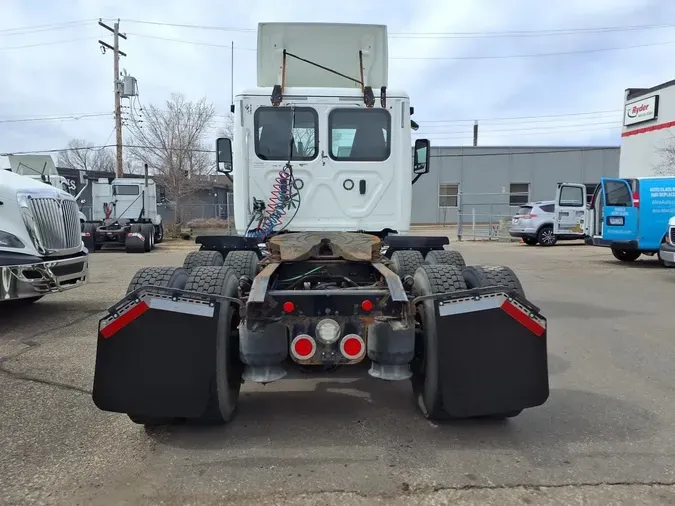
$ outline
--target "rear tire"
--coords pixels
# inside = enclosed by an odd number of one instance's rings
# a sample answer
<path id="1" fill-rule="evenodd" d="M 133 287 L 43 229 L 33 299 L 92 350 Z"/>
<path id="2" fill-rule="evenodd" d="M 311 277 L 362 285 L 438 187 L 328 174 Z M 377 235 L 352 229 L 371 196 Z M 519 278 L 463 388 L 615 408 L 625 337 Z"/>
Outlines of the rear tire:
<path id="1" fill-rule="evenodd" d="M 413 375 L 411 379 L 413 391 L 418 407 L 426 418 L 431 420 L 449 418 L 442 405 L 442 387 L 439 375 L 439 371 L 443 366 L 442 362 L 443 358 L 438 355 L 438 348 L 434 300 L 425 300 L 417 305 L 416 312 L 417 327 L 416 332 L 415 357 L 411 363 Z M 415 283 L 413 289 L 414 297 L 465 290 L 466 286 L 460 269 L 455 266 L 439 264 L 435 265 L 424 264 L 417 269 L 414 276 Z"/>
<path id="2" fill-rule="evenodd" d="M 491 286 L 501 286 L 515 291 L 520 295 L 525 297 L 525 292 L 522 284 L 513 270 L 504 266 L 468 266 L 462 272 L 463 278 L 468 288 L 479 288 Z"/>
<path id="3" fill-rule="evenodd" d="M 449 265 L 453 265 L 463 269 L 466 265 L 465 261 L 462 255 L 459 251 L 449 250 L 433 250 L 428 252 L 425 258 L 425 263 L 432 265 L 438 264 Z"/>
<path id="4" fill-rule="evenodd" d="M 159 225 L 153 226 L 154 230 L 155 238 L 155 244 L 159 244 L 163 241 L 164 233 L 163 225 L 161 222 Z"/>
<path id="5" fill-rule="evenodd" d="M 247 251 L 235 250 L 228 253 L 224 260 L 223 265 L 231 268 L 236 275 L 238 279 L 245 276 L 252 280 L 257 276 L 259 267 L 259 259 L 257 253 L 254 251 Z"/>
<path id="6" fill-rule="evenodd" d="M 206 266 L 223 266 L 223 258 L 220 252 L 208 250 L 201 250 L 199 251 L 193 251 L 188 254 L 185 259 L 183 265 L 184 268 L 189 271 L 197 267 Z"/>
<path id="7" fill-rule="evenodd" d="M 145 267 L 138 270 L 133 276 L 127 289 L 127 294 L 145 286 L 158 286 L 168 288 L 184 289 L 188 278 L 188 273 L 184 268 L 170 267 Z"/>
<path id="8" fill-rule="evenodd" d="M 619 260 L 625 262 L 632 262 L 636 260 L 641 256 L 641 252 L 632 250 L 623 250 L 612 248 L 611 250 L 614 257 Z"/>
<path id="9" fill-rule="evenodd" d="M 414 276 L 417 269 L 424 264 L 424 258 L 420 252 L 416 250 L 400 250 L 394 252 L 391 257 L 391 270 L 398 274 L 399 278 L 403 279 L 407 276 Z"/>
<path id="10" fill-rule="evenodd" d="M 239 359 L 239 344 L 237 328 L 239 321 L 238 309 L 234 304 L 222 301 L 218 318 L 216 353 L 216 373 L 211 382 L 209 399 L 205 412 L 195 421 L 207 424 L 222 424 L 231 421 L 236 413 L 242 380 L 243 365 Z M 229 266 L 202 266 L 192 269 L 185 285 L 185 290 L 209 294 L 221 295 L 229 297 L 236 297 L 238 289 L 238 278 L 236 274 Z"/>
<path id="11" fill-rule="evenodd" d="M 553 231 L 553 227 L 551 225 L 547 225 L 540 228 L 537 234 L 537 241 L 540 245 L 545 246 L 551 246 L 556 245 L 557 239 Z"/>
<path id="12" fill-rule="evenodd" d="M 188 276 L 188 272 L 181 268 L 171 267 L 147 267 L 139 269 L 132 278 L 127 290 L 127 294 L 145 286 L 157 286 L 169 288 L 184 289 Z M 169 418 L 156 418 L 133 414 L 127 414 L 132 422 L 150 427 L 172 424 L 177 419 Z"/>

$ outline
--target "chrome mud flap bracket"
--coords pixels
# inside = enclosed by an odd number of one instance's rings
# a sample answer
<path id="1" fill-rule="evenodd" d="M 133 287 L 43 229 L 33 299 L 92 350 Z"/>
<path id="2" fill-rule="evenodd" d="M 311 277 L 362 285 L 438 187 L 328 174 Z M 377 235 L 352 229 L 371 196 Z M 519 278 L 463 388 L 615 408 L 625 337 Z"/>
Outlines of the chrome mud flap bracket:
<path id="1" fill-rule="evenodd" d="M 99 321 L 93 392 L 92 396 L 95 404 L 101 410 L 153 417 L 196 417 L 203 413 L 208 401 L 210 382 L 215 372 L 215 356 L 218 316 L 225 297 L 200 294 L 161 287 L 143 287 L 131 293 L 108 310 L 108 314 Z"/>
<path id="2" fill-rule="evenodd" d="M 506 414 L 541 405 L 549 398 L 549 383 L 547 357 L 547 322 L 537 307 L 515 292 L 505 291 L 503 287 L 486 287 L 434 297 L 438 343 L 439 369 L 444 409 L 450 416 L 465 417 Z"/>

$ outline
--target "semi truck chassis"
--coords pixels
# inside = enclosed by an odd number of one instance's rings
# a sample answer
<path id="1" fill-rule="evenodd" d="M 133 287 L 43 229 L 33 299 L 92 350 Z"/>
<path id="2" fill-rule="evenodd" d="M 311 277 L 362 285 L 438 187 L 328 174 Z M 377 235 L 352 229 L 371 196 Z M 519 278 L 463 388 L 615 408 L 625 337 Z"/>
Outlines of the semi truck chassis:
<path id="1" fill-rule="evenodd" d="M 127 253 L 140 253 L 152 251 L 157 243 L 162 242 L 163 231 L 158 231 L 152 221 L 147 219 L 135 220 L 123 219 L 119 220 L 107 220 L 100 222 L 82 222 L 82 234 L 85 245 L 90 252 L 99 251 L 105 246 L 124 248 Z"/>
<path id="2" fill-rule="evenodd" d="M 182 267 L 145 267 L 135 273 L 125 297 L 112 306 L 99 322 L 93 393 L 94 404 L 102 410 L 127 414 L 135 423 L 154 425 L 190 421 L 224 424 L 234 417 L 242 382 L 267 383 L 285 378 L 312 377 L 325 374 L 359 376 L 364 373 L 383 381 L 409 381 L 421 414 L 430 419 L 489 417 L 508 418 L 545 403 L 549 395 L 547 356 L 547 323 L 539 309 L 527 300 L 520 281 L 510 268 L 499 266 L 466 266 L 460 252 L 443 249 L 446 242 L 417 237 L 397 237 L 392 251 L 383 252 L 380 238 L 363 233 L 286 233 L 272 237 L 263 248 L 247 237 L 199 237 L 200 250 L 189 253 Z"/>

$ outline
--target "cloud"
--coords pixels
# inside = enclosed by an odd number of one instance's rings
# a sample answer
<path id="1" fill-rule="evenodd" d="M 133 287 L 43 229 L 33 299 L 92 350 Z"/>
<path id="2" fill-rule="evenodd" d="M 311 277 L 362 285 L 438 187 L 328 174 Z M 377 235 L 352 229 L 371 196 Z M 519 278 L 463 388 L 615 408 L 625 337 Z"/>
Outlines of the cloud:
<path id="1" fill-rule="evenodd" d="M 404 89 L 410 94 L 423 135 L 437 145 L 469 145 L 473 119 L 479 119 L 480 144 L 521 145 L 618 144 L 623 92 L 626 87 L 652 86 L 673 78 L 667 64 L 675 43 L 612 51 L 593 50 L 675 41 L 674 28 L 525 36 L 515 34 L 489 35 L 498 32 L 659 24 L 675 18 L 675 3 L 658 0 L 569 0 L 547 4 L 530 0 L 383 1 L 342 0 L 337 11 L 331 4 L 305 0 L 294 0 L 279 8 L 267 1 L 219 2 L 215 0 L 73 1 L 4 0 L 0 29 L 0 63 L 4 74 L 0 96 L 0 153 L 60 148 L 75 136 L 100 144 L 107 142 L 113 127 L 112 116 L 2 124 L 1 120 L 112 112 L 112 54 L 102 54 L 97 39 L 111 42 L 111 34 L 95 23 L 100 16 L 109 24 L 122 17 L 122 29 L 129 37 L 120 44 L 127 54 L 120 66 L 138 79 L 141 104 L 161 104 L 176 90 L 195 100 L 205 95 L 223 116 L 228 112 L 231 97 L 230 44 L 235 42 L 235 90 L 255 86 L 256 54 L 256 26 L 259 21 L 304 21 L 386 23 L 390 33 L 389 89 Z M 89 21 L 52 30 L 8 31 L 15 28 L 63 23 L 77 20 Z M 136 23 L 128 20 L 229 27 L 232 31 Z M 416 36 L 400 34 L 463 32 L 464 36 Z M 588 51 L 544 57 L 512 57 L 518 55 Z"/>

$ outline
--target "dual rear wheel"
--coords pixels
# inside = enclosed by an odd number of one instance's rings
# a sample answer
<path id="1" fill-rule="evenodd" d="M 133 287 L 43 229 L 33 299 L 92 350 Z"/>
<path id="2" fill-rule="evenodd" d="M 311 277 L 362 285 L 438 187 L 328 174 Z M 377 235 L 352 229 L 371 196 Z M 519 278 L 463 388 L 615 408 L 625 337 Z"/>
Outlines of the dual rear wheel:
<path id="1" fill-rule="evenodd" d="M 420 297 L 443 293 L 450 293 L 473 288 L 492 286 L 501 286 L 513 290 L 524 296 L 524 290 L 520 281 L 514 272 L 506 266 L 467 266 L 458 251 L 431 251 L 424 259 L 419 251 L 397 251 L 392 254 L 392 268 L 402 279 L 408 276 L 414 276 L 413 297 Z M 443 393 L 440 372 L 444 366 L 442 356 L 439 352 L 437 321 L 433 299 L 426 299 L 417 304 L 415 313 L 416 329 L 415 357 L 411 365 L 413 375 L 411 379 L 413 391 L 418 407 L 426 418 L 434 420 L 452 418 L 443 408 Z M 488 418 L 503 419 L 517 416 L 522 411 L 513 411 L 505 413 L 496 413 Z"/>
<path id="2" fill-rule="evenodd" d="M 215 357 L 215 373 L 210 382 L 208 402 L 202 415 L 195 421 L 198 423 L 217 424 L 229 422 L 234 416 L 238 403 L 243 369 L 239 359 L 238 336 L 237 329 L 239 322 L 238 306 L 221 301 L 217 331 Z M 203 265 L 194 267 L 189 271 L 184 268 L 166 267 L 148 267 L 140 269 L 133 277 L 126 293 L 129 293 L 144 286 L 156 286 L 230 297 L 237 297 L 238 278 L 232 268 L 222 265 Z M 170 424 L 181 421 L 173 418 L 159 418 L 129 413 L 129 418 L 136 423 L 151 426 Z"/>

